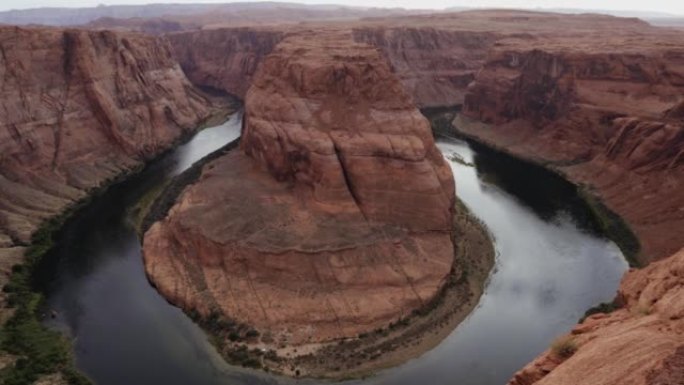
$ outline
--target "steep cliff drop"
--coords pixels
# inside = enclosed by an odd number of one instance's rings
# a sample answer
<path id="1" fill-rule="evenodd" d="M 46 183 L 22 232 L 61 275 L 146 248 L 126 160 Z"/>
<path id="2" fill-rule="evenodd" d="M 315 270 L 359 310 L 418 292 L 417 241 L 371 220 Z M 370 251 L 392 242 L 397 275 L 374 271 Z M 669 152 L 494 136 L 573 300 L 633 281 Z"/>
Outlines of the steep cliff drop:
<path id="1" fill-rule="evenodd" d="M 60 344 L 61 337 L 41 328 L 37 309 L 39 296 L 32 291 L 29 268 L 16 266 L 27 262 L 30 267 L 49 245 L 50 236 L 67 212 L 98 189 L 143 166 L 144 162 L 170 148 L 184 136 L 191 133 L 215 113 L 228 106 L 217 98 L 208 99 L 189 82 L 172 56 L 170 47 L 164 40 L 136 34 L 41 28 L 0 27 L 0 287 L 0 321 L 3 325 L 3 342 L 0 364 L 3 368 L 3 381 L 34 381 L 37 375 L 61 371 L 75 375 L 69 364 L 69 351 Z M 5 353 L 15 354 L 16 358 L 8 358 Z"/>
<path id="2" fill-rule="evenodd" d="M 143 161 L 168 148 L 185 133 L 189 132 L 210 115 L 210 102 L 195 90 L 172 57 L 169 47 L 160 40 L 140 35 L 71 30 L 6 28 L 0 28 L 2 104 L 0 117 L 0 253 L 19 257 L 23 246 L 30 242 L 31 235 L 41 223 L 87 195 L 90 190 L 126 171 L 140 166 Z"/>
<path id="3" fill-rule="evenodd" d="M 370 44 L 378 47 L 391 64 L 394 71 L 419 108 L 429 108 L 459 106 L 463 104 L 468 85 L 472 82 L 485 60 L 490 47 L 503 36 L 493 32 L 484 31 L 453 30 L 452 26 L 440 29 L 429 26 L 410 28 L 403 26 L 390 26 L 358 26 L 353 29 L 353 35 L 356 41 Z"/>
<path id="4" fill-rule="evenodd" d="M 325 370 L 338 371 L 349 365 L 371 365 L 381 353 L 363 352 L 368 358 L 360 360 L 360 354 L 346 359 L 313 359 L 329 342 L 350 339 L 363 348 L 363 337 L 392 325 L 392 329 L 433 304 L 445 285 L 461 275 L 459 264 L 454 264 L 453 223 L 455 198 L 452 172 L 435 145 L 428 122 L 418 111 L 375 48 L 353 42 L 349 32 L 297 33 L 283 40 L 261 65 L 246 96 L 242 148 L 205 165 L 197 182 L 184 190 L 166 218 L 150 227 L 143 240 L 147 275 L 166 298 L 202 319 L 202 323 L 224 340 L 247 340 L 251 346 L 274 349 L 263 363 L 274 369 L 292 374 L 327 375 L 315 366 L 331 365 Z M 236 361 L 240 345 L 220 344 L 223 354 Z M 464 292 L 463 303 L 476 296 Z"/>
<path id="5" fill-rule="evenodd" d="M 184 134 L 188 133 L 210 115 L 210 102 L 195 90 L 172 57 L 168 45 L 157 39 L 140 35 L 49 29 L 29 29 L 0 27 L 0 66 L 2 95 L 0 113 L 0 232 L 1 260 L 9 266 L 18 262 L 24 247 L 30 242 L 32 234 L 42 222 L 83 198 L 93 189 L 127 171 L 140 166 L 142 162 L 167 149 Z"/>
<path id="6" fill-rule="evenodd" d="M 573 329 L 569 335 L 561 338 L 547 351 L 515 375 L 508 385 L 565 385 L 584 383 L 595 385 L 674 385 L 684 383 L 684 286 L 681 281 L 684 274 L 684 248 L 673 256 L 653 263 L 644 269 L 631 271 L 623 278 L 616 302 L 618 309 L 609 314 L 601 313 L 589 317 Z"/>
<path id="7" fill-rule="evenodd" d="M 642 264 L 669 256 L 682 246 L 681 233 L 673 230 L 684 227 L 684 126 L 679 112 L 684 87 L 684 57 L 682 36 L 666 32 L 652 33 L 646 30 L 630 41 L 611 33 L 600 35 L 611 47 L 596 47 L 596 42 L 571 38 L 556 38 L 538 42 L 534 50 L 517 41 L 502 42 L 493 50 L 466 97 L 462 116 L 454 124 L 460 131 L 520 157 L 531 160 L 558 171 L 575 183 L 585 186 L 613 211 L 624 219 L 641 243 L 641 249 L 634 245 L 625 250 Z"/>
<path id="8" fill-rule="evenodd" d="M 680 384 L 684 379 L 684 337 L 682 289 L 683 259 L 681 230 L 684 226 L 684 126 L 681 115 L 683 85 L 683 37 L 666 30 L 656 31 L 644 27 L 626 39 L 618 33 L 601 32 L 601 46 L 590 37 L 555 37 L 538 41 L 534 49 L 515 40 L 501 42 L 493 49 L 466 96 L 462 115 L 453 122 L 459 131 L 495 147 L 556 170 L 594 195 L 622 217 L 638 238 L 641 249 L 627 238 L 627 253 L 643 264 L 651 263 L 642 270 L 632 270 L 624 278 L 615 301 L 592 310 L 593 314 L 574 328 L 569 335 L 559 338 L 550 349 L 514 376 L 509 385 L 610 384 Z"/>
<path id="9" fill-rule="evenodd" d="M 176 33 L 167 35 L 173 49 L 174 55 L 193 84 L 203 87 L 225 91 L 244 99 L 258 65 L 274 48 L 283 38 L 285 34 L 283 31 L 254 27 L 256 28 L 224 28 Z"/>

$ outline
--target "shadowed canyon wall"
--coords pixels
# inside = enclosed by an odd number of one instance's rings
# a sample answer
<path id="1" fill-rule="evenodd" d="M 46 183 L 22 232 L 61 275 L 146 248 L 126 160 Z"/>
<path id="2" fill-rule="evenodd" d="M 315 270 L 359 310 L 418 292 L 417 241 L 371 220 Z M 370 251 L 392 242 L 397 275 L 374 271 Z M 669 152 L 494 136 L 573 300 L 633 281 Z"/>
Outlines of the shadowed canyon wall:
<path id="1" fill-rule="evenodd" d="M 533 45 L 514 39 L 501 40 L 490 51 L 483 67 L 469 87 L 461 115 L 453 122 L 459 131 L 517 156 L 555 169 L 599 198 L 626 221 L 641 243 L 638 259 L 643 263 L 653 262 L 642 270 L 633 269 L 624 278 L 614 303 L 604 307 L 557 341 L 550 349 L 514 376 L 510 385 L 553 384 L 680 384 L 683 380 L 684 327 L 682 323 L 682 235 L 679 229 L 684 228 L 684 124 L 681 113 L 684 81 L 684 35 L 675 31 L 640 28 L 629 33 L 629 26 L 614 30 L 574 36 L 549 36 L 537 39 Z"/>
<path id="2" fill-rule="evenodd" d="M 278 42 L 283 38 L 285 32 L 248 28 L 226 28 L 170 34 L 168 38 L 173 48 L 175 56 L 190 80 L 195 84 L 202 87 L 208 87 L 230 93 L 244 99 L 258 65 L 273 49 Z"/>
<path id="3" fill-rule="evenodd" d="M 384 326 L 429 302 L 439 291 L 453 266 L 451 231 L 455 199 L 452 173 L 434 144 L 429 124 L 416 108 L 377 50 L 367 45 L 354 43 L 349 33 L 296 33 L 282 41 L 258 68 L 245 100 L 245 120 L 240 152 L 234 151 L 206 165 L 197 183 L 186 188 L 166 218 L 152 226 L 144 238 L 145 265 L 150 278 L 167 298 L 186 309 L 195 309 L 205 316 L 214 312 L 253 326 L 276 341 L 298 344 L 353 336 Z"/>

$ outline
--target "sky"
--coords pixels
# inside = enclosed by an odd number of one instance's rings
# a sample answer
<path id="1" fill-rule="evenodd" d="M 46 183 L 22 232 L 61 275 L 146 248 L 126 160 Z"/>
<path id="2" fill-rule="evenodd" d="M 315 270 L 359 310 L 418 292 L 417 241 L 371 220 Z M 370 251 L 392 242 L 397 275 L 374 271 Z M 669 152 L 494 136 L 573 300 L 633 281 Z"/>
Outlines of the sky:
<path id="1" fill-rule="evenodd" d="M 413 8 L 429 8 L 440 9 L 457 6 L 478 7 L 546 8 L 574 8 L 612 10 L 625 10 L 659 12 L 684 15 L 684 0 L 541 0 L 537 1 L 515 0 L 279 0 L 284 1 L 313 4 L 342 4 L 356 6 L 396 7 Z M 112 5 L 117 4 L 175 3 L 221 3 L 232 2 L 228 0 L 205 0 L 201 1 L 181 0 L 0 0 L 0 10 L 21 9 L 50 6 L 55 7 L 91 7 L 100 4 Z"/>

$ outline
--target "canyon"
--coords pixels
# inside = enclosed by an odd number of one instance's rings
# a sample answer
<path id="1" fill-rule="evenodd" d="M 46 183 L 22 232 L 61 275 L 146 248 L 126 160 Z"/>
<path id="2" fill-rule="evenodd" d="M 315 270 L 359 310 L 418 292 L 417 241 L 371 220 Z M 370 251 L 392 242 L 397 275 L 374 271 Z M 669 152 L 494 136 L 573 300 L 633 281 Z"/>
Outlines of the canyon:
<path id="1" fill-rule="evenodd" d="M 424 109 L 449 107 L 464 108 L 455 125 L 462 133 L 558 171 L 599 198 L 609 209 L 619 214 L 636 235 L 641 245 L 627 239 L 630 257 L 644 264 L 670 255 L 682 247 L 679 234 L 665 229 L 681 226 L 684 219 L 681 185 L 682 139 L 681 117 L 682 67 L 682 37 L 679 31 L 653 27 L 640 20 L 594 15 L 573 16 L 527 12 L 473 11 L 454 14 L 371 19 L 324 28 L 351 29 L 355 41 L 373 44 L 383 53 L 416 105 Z M 207 31 L 172 34 L 172 42 L 189 77 L 204 85 L 241 95 L 247 86 L 233 79 L 250 79 L 260 60 L 283 35 L 298 30 L 294 27 L 282 28 L 280 34 L 258 27 L 250 30 L 220 28 Z M 224 41 L 235 41 L 225 55 L 213 56 L 210 49 L 222 35 Z M 315 21 L 309 28 L 317 28 Z"/>
<path id="2" fill-rule="evenodd" d="M 20 270 L 17 266 L 25 262 L 33 263 L 49 242 L 50 232 L 55 230 L 67 214 L 106 186 L 142 168 L 146 162 L 174 146 L 216 115 L 224 116 L 229 109 L 228 100 L 205 95 L 189 82 L 172 56 L 170 47 L 164 40 L 136 34 L 42 28 L 0 27 L 0 88 L 1 92 L 0 125 L 0 284 L 4 288 L 0 296 L 0 320 L 4 323 L 24 314 L 17 298 L 24 288 L 16 279 L 10 283 L 10 276 Z M 0 359 L 4 366 L 13 361 L 2 352 Z M 21 334 L 21 324 L 11 329 Z"/>
<path id="3" fill-rule="evenodd" d="M 602 219 L 606 228 L 633 263 L 644 265 L 661 259 L 663 265 L 676 264 L 676 253 L 682 246 L 681 234 L 674 229 L 681 228 L 684 220 L 683 182 L 684 136 L 681 115 L 683 36 L 677 31 L 653 27 L 637 19 L 623 19 L 594 15 L 566 16 L 520 12 L 493 12 L 480 11 L 449 15 L 436 15 L 366 20 L 336 28 L 351 29 L 354 40 L 376 46 L 386 59 L 416 105 L 425 109 L 450 107 L 462 110 L 452 124 L 459 133 L 555 171 L 577 184 L 598 209 L 597 216 L 607 209 L 620 215 L 629 230 L 616 229 L 609 215 Z M 544 379 L 536 362 L 516 376 L 514 384 L 564 383 L 571 373 L 592 373 L 580 365 L 610 359 L 608 354 L 584 345 L 579 338 L 577 358 L 568 360 L 568 367 L 577 360 L 577 366 Z M 664 362 L 677 362 L 676 350 L 681 344 L 681 327 L 669 325 L 675 334 L 662 337 L 672 342 L 653 349 L 653 359 L 621 366 L 618 359 L 612 369 L 616 377 L 597 378 L 598 383 L 613 383 L 635 369 L 651 372 Z M 212 65 L 209 60 L 180 59 L 181 64 L 191 76 Z M 251 76 L 255 63 L 242 60 L 250 66 L 238 68 L 223 78 Z M 245 35 L 245 30 L 215 29 L 210 33 L 228 36 Z M 593 336 L 613 333 L 609 327 L 596 323 Z M 639 312 L 617 298 L 622 314 Z M 678 370 L 675 363 L 658 370 L 665 376 Z M 218 87 L 228 91 L 245 89 L 228 83 Z M 647 333 L 659 328 L 650 323 L 642 326 Z M 254 28 L 255 35 L 274 33 L 261 28 Z M 616 323 L 628 325 L 630 321 L 615 315 Z M 554 368 L 542 365 L 544 375 Z M 264 51 L 249 58 L 258 61 Z M 178 34 L 200 36 L 195 31 Z M 283 33 L 296 33 L 296 29 L 288 28 Z M 258 38 L 242 40 L 253 44 Z"/>
<path id="4" fill-rule="evenodd" d="M 293 33 L 282 40 L 262 61 L 245 96 L 245 116 L 240 148 L 205 165 L 197 181 L 185 188 L 165 219 L 151 226 L 144 236 L 144 259 L 149 278 L 168 300 L 204 319 L 212 317 L 254 328 L 252 345 L 273 349 L 283 348 L 317 352 L 322 345 L 367 334 L 407 318 L 435 301 L 450 279 L 460 279 L 462 265 L 454 261 L 454 243 L 463 239 L 452 239 L 455 206 L 454 183 L 451 171 L 436 147 L 428 121 L 418 111 L 385 60 L 371 45 L 354 42 L 350 33 L 333 31 L 324 33 Z"/>
<path id="5" fill-rule="evenodd" d="M 654 27 L 638 19 L 595 15 L 567 15 L 518 11 L 473 11 L 424 15 L 376 14 L 367 19 L 314 16 L 307 22 L 285 15 L 225 24 L 220 16 L 178 16 L 176 21 L 148 19 L 102 19 L 83 29 L 0 27 L 3 104 L 0 149 L 0 259 L 3 285 L 42 224 L 81 201 L 96 189 L 136 169 L 175 144 L 209 119 L 230 109 L 221 95 L 228 93 L 244 100 L 244 125 L 240 146 L 201 166 L 196 180 L 184 187 L 169 211 L 143 235 L 146 275 L 165 298 L 194 316 L 206 330 L 219 325 L 218 337 L 234 342 L 227 329 L 251 347 L 304 357 L 326 343 L 361 339 L 367 333 L 404 322 L 442 296 L 450 281 L 462 278 L 465 258 L 458 250 L 464 230 L 453 219 L 463 214 L 455 205 L 453 177 L 434 141 L 428 120 L 418 112 L 450 111 L 446 133 L 461 135 L 558 173 L 576 185 L 596 211 L 599 220 L 635 267 L 624 278 L 614 301 L 596 310 L 511 379 L 510 385 L 553 384 L 681 384 L 684 335 L 682 294 L 684 205 L 684 36 L 679 30 Z M 322 376 L 326 373 L 299 362 L 302 375 Z M 454 299 L 469 304 L 477 289 Z M 301 373 L 280 364 L 277 370 L 292 376 Z M 116 28 L 117 32 L 87 28 Z"/>

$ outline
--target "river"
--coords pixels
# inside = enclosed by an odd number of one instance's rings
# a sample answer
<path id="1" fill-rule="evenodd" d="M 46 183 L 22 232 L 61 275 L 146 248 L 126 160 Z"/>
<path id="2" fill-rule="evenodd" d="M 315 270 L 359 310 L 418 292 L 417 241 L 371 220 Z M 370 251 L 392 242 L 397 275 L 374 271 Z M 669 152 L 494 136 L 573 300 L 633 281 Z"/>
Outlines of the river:
<path id="1" fill-rule="evenodd" d="M 612 299 L 627 265 L 618 247 L 598 232 L 573 186 L 553 174 L 509 157 L 457 139 L 445 138 L 438 141 L 438 146 L 448 159 L 458 154 L 459 161 L 450 160 L 457 185 L 457 195 L 488 228 L 494 240 L 497 254 L 495 267 L 479 304 L 469 317 L 435 349 L 399 367 L 383 371 L 368 379 L 348 384 L 415 384 L 504 385 L 513 373 L 549 346 L 556 336 L 567 331 L 590 306 Z M 35 274 L 36 287 L 45 294 L 47 309 L 56 311 L 57 318 L 45 320 L 47 324 L 73 338 L 77 366 L 98 385 L 186 385 L 318 383 L 312 380 L 296 381 L 227 365 L 217 354 L 202 331 L 178 309 L 167 303 L 148 282 L 144 273 L 140 243 L 131 223 L 129 210 L 145 193 L 188 168 L 192 164 L 240 135 L 241 115 L 236 114 L 223 125 L 203 130 L 188 142 L 154 162 L 141 173 L 109 189 L 68 221 L 56 237 L 57 246 L 47 254 Z"/>

